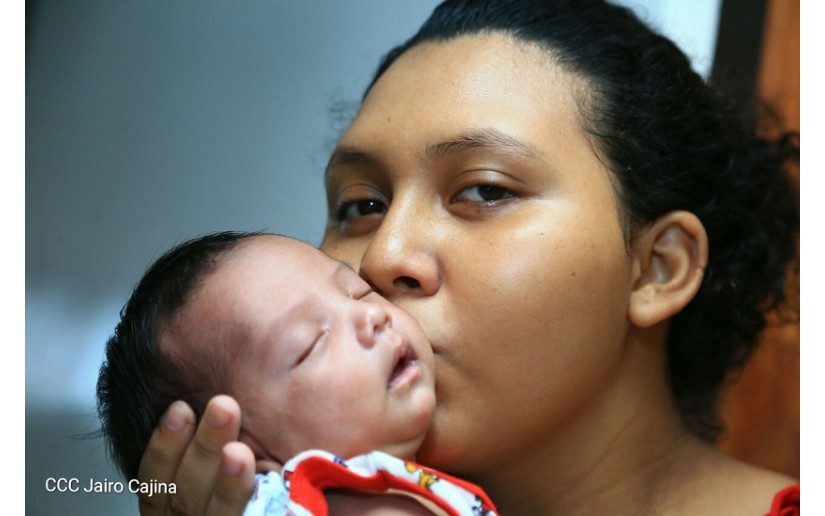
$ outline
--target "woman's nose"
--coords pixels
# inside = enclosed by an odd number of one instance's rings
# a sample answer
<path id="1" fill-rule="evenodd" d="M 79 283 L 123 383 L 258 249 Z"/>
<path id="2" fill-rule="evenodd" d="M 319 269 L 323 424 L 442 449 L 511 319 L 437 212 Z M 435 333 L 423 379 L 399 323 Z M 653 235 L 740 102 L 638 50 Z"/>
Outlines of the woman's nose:
<path id="1" fill-rule="evenodd" d="M 365 347 L 371 347 L 375 344 L 376 336 L 386 328 L 390 324 L 391 320 L 389 315 L 386 309 L 378 304 L 361 300 L 355 300 L 356 336 L 359 343 Z"/>
<path id="2" fill-rule="evenodd" d="M 380 294 L 391 300 L 404 296 L 429 296 L 435 294 L 440 286 L 440 273 L 437 259 L 434 251 L 436 240 L 433 230 L 433 225 L 427 222 L 427 217 L 417 213 L 412 209 L 401 206 L 396 202 L 389 209 L 363 255 L 360 267 L 360 273 Z"/>

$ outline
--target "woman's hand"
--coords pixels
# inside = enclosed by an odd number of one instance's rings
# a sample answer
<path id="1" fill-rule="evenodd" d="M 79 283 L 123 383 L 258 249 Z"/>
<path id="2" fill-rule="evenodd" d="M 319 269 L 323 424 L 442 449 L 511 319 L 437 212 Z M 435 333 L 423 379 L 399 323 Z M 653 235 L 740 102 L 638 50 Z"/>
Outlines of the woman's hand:
<path id="1" fill-rule="evenodd" d="M 252 492 L 255 470 L 255 458 L 249 447 L 237 441 L 239 435 L 241 414 L 240 407 L 231 397 L 220 395 L 209 401 L 200 425 L 196 428 L 196 415 L 186 403 L 179 401 L 172 404 L 156 429 L 147 447 L 140 466 L 139 479 L 143 482 L 157 481 L 175 485 L 176 494 L 140 494 L 139 501 L 140 513 L 145 516 L 173 514 L 199 515 L 204 514 L 229 515 L 242 513 Z"/>

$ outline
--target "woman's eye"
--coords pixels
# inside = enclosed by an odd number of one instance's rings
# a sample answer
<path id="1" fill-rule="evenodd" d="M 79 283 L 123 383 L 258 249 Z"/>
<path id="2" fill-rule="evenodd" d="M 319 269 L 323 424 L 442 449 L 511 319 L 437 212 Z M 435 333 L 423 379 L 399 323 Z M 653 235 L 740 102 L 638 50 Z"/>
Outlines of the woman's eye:
<path id="1" fill-rule="evenodd" d="M 367 199 L 343 202 L 335 209 L 335 220 L 338 222 L 343 222 L 375 214 L 383 214 L 387 212 L 387 207 L 385 203 L 379 200 Z"/>
<path id="2" fill-rule="evenodd" d="M 516 197 L 513 192 L 503 187 L 493 184 L 480 184 L 467 187 L 462 190 L 455 196 L 454 200 L 460 202 L 471 202 L 492 203 Z"/>

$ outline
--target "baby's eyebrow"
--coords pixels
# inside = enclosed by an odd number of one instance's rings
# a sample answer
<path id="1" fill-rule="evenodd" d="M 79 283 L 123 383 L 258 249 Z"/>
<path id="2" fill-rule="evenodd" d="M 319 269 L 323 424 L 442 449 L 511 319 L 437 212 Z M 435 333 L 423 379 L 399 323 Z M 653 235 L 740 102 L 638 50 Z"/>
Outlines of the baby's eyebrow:
<path id="1" fill-rule="evenodd" d="M 369 288 L 369 292 L 375 289 L 367 281 L 363 279 L 357 271 L 349 264 L 340 260 L 334 259 L 338 264 L 332 274 L 333 281 L 338 278 L 342 278 L 342 282 L 341 285 L 348 291 L 352 290 L 355 285 L 352 281 L 344 282 L 343 281 L 349 274 L 354 274 L 362 282 L 357 285 L 365 284 Z M 354 292 L 349 292 L 351 296 Z"/>
<path id="2" fill-rule="evenodd" d="M 337 262 L 337 266 L 332 272 L 330 276 L 333 282 L 337 283 L 341 283 L 350 273 L 354 274 L 360 277 L 357 272 L 352 266 L 345 262 L 340 260 L 334 259 L 335 262 Z M 339 282 L 339 278 L 341 279 Z"/>
<path id="3" fill-rule="evenodd" d="M 359 273 L 349 264 L 341 260 L 336 259 L 332 259 L 338 263 L 338 264 L 337 268 L 333 274 L 338 274 L 341 269 L 353 272 L 357 274 Z"/>

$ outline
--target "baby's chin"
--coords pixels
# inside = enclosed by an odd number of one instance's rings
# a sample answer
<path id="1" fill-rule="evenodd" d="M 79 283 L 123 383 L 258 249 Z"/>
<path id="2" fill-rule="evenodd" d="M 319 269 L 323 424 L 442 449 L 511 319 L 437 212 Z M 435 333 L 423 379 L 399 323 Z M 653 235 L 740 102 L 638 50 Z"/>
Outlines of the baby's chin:
<path id="1" fill-rule="evenodd" d="M 382 447 L 377 450 L 407 461 L 414 461 L 417 453 L 424 439 L 424 433 L 422 435 L 411 440 L 397 443 Z"/>
<path id="2" fill-rule="evenodd" d="M 411 416 L 409 423 L 406 427 L 405 435 L 400 437 L 396 443 L 383 447 L 381 451 L 406 460 L 414 460 L 431 426 L 435 411 L 435 395 L 432 391 L 427 399 L 418 405 L 417 412 Z"/>
<path id="3" fill-rule="evenodd" d="M 312 449 L 320 449 L 346 459 L 376 451 L 386 453 L 404 460 L 413 461 L 430 427 L 435 414 L 436 402 L 434 389 L 421 388 L 415 393 L 413 402 L 405 406 L 402 413 L 397 413 L 391 418 L 383 420 L 387 422 L 394 421 L 384 428 L 375 428 L 373 432 L 368 432 L 353 440 L 333 438 L 331 442 L 322 443 L 318 442 L 311 443 L 294 441 L 288 445 L 284 443 L 272 443 L 269 449 L 276 452 L 275 456 L 287 461 L 299 453 Z M 353 427 L 343 423 L 340 435 L 353 435 L 364 429 L 362 420 L 357 423 L 348 421 Z M 298 449 L 302 444 L 307 445 Z M 351 428 L 349 432 L 344 428 Z"/>
<path id="4" fill-rule="evenodd" d="M 424 440 L 432 415 L 432 411 L 425 411 L 417 415 L 420 421 L 408 420 L 404 426 L 403 435 L 396 432 L 392 439 L 385 439 L 389 436 L 385 433 L 382 438 L 358 442 L 350 441 L 345 442 L 337 441 L 333 443 L 318 443 L 308 444 L 298 449 L 293 449 L 294 445 L 282 450 L 284 460 L 288 460 L 300 453 L 312 449 L 322 450 L 342 458 L 347 459 L 377 451 L 385 453 L 404 460 L 413 461 L 418 450 Z M 379 437 L 373 433 L 373 438 Z M 341 431 L 346 433 L 346 429 Z"/>

